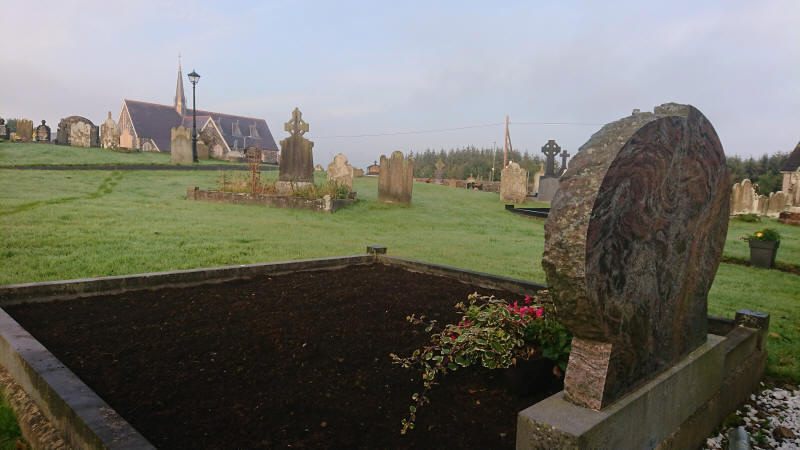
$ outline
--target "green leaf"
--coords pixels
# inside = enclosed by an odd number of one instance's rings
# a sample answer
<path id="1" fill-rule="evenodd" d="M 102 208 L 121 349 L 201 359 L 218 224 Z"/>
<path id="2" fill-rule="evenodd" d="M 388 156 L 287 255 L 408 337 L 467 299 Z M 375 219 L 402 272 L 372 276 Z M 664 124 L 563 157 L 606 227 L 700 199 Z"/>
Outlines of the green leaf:
<path id="1" fill-rule="evenodd" d="M 415 413 L 416 411 L 416 407 L 412 405 L 409 407 L 409 411 L 412 413 Z"/>
<path id="2" fill-rule="evenodd" d="M 457 365 L 451 362 L 450 364 L 449 362 L 447 366 L 449 370 L 456 371 L 458 367 Z"/>
<path id="3" fill-rule="evenodd" d="M 468 361 L 461 356 L 458 356 L 455 358 L 455 362 L 463 367 L 467 367 L 469 363 L 468 362 Z"/>

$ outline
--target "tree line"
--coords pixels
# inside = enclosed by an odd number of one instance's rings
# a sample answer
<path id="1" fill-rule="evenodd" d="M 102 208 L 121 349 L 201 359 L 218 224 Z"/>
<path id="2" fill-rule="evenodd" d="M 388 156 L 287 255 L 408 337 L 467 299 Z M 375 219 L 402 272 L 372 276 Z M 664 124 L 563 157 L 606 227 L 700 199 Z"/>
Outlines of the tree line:
<path id="1" fill-rule="evenodd" d="M 433 178 L 435 174 L 435 164 L 441 159 L 444 164 L 442 178 L 465 179 L 471 176 L 475 178 L 481 177 L 484 181 L 492 178 L 492 167 L 495 167 L 494 180 L 499 181 L 503 163 L 503 149 L 480 148 L 473 146 L 463 148 L 456 148 L 445 151 L 444 149 L 436 150 L 428 149 L 417 153 L 411 152 L 408 156 L 415 158 L 414 176 L 420 178 Z M 747 178 L 759 185 L 759 192 L 764 195 L 782 189 L 782 176 L 779 170 L 788 157 L 788 153 L 777 152 L 771 155 L 766 154 L 757 159 L 751 156 L 745 159 L 738 156 L 726 156 L 731 185 Z M 528 151 L 509 150 L 508 158 L 527 170 L 531 176 L 543 167 L 544 161 L 541 155 L 531 156 Z M 561 158 L 556 157 L 556 171 L 558 174 Z"/>
<path id="2" fill-rule="evenodd" d="M 473 146 L 463 148 L 455 148 L 447 151 L 443 149 L 437 150 L 428 149 L 417 153 L 411 152 L 408 156 L 413 157 L 415 161 L 414 176 L 420 178 L 434 178 L 436 169 L 435 165 L 440 159 L 444 163 L 442 178 L 461 179 L 466 179 L 471 176 L 485 180 L 492 180 L 492 168 L 494 167 L 494 180 L 499 181 L 503 163 L 503 149 L 481 148 Z M 528 171 L 531 177 L 543 166 L 543 159 L 537 155 L 532 157 L 527 151 L 523 152 L 514 150 L 508 152 L 508 159 L 515 162 Z"/>

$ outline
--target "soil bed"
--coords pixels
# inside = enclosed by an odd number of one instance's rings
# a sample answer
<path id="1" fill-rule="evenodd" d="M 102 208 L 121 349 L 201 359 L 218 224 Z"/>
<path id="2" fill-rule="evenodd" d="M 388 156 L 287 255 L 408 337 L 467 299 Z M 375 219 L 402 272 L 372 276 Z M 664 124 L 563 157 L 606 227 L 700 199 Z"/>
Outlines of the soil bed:
<path id="1" fill-rule="evenodd" d="M 469 368 L 450 375 L 430 395 L 432 403 L 418 410 L 417 428 L 404 437 L 398 433 L 413 393 L 420 390 L 419 373 L 392 364 L 389 352 L 405 355 L 429 340 L 423 328 L 409 324 L 404 318 L 414 312 L 449 324 L 461 318 L 452 306 L 476 291 L 517 301 L 519 295 L 470 286 L 454 280 L 376 264 L 336 270 L 298 273 L 191 288 L 137 292 L 115 296 L 10 306 L 8 312 L 151 442 L 161 448 L 271 448 L 275 447 L 346 448 L 513 448 L 517 412 L 560 389 L 560 381 L 550 374 L 533 381 L 534 392 L 513 393 L 503 372 Z M 547 374 L 551 365 L 543 364 L 540 370 Z"/>

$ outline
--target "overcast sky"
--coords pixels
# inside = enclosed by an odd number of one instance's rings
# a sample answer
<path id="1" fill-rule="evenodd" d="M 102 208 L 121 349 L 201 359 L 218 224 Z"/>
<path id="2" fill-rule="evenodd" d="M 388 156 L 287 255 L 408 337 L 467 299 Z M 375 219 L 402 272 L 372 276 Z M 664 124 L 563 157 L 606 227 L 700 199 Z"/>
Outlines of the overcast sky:
<path id="1" fill-rule="evenodd" d="M 55 129 L 60 118 L 81 114 L 100 124 L 109 110 L 117 120 L 124 98 L 172 105 L 176 80 L 177 56 L 181 52 L 185 75 L 194 68 L 202 77 L 197 87 L 197 108 L 266 119 L 277 142 L 287 135 L 282 128 L 296 105 L 309 125 L 316 163 L 328 164 L 341 151 L 359 168 L 394 150 L 417 152 L 429 148 L 503 145 L 505 116 L 510 115 L 513 147 L 537 153 L 548 139 L 554 139 L 572 154 L 603 124 L 630 114 L 633 108 L 652 111 L 653 106 L 671 101 L 696 105 L 712 121 L 728 155 L 748 156 L 791 151 L 800 139 L 800 1 L 540 2 L 428 2 L 308 2 L 170 2 L 139 0 L 134 2 L 100 1 L 55 1 L 36 6 L 25 2 L 3 2 L 0 20 L 3 49 L 0 59 L 0 116 L 46 120 Z M 371 137 L 335 137 L 473 127 L 459 130 Z M 191 103 L 191 85 L 185 80 L 187 100 Z M 529 122 L 566 122 L 570 124 L 533 124 Z"/>

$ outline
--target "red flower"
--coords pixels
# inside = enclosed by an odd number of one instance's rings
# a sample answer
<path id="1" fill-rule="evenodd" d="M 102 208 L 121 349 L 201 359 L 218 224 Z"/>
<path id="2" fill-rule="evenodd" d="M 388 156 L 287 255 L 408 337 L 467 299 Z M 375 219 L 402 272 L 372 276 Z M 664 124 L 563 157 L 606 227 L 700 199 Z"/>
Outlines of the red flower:
<path id="1" fill-rule="evenodd" d="M 525 302 L 526 304 L 530 304 L 531 302 L 531 298 L 530 296 L 526 296 L 525 298 Z"/>
<path id="2" fill-rule="evenodd" d="M 535 314 L 537 318 L 542 318 L 544 315 L 544 310 L 543 308 L 539 308 L 535 310 Z"/>

